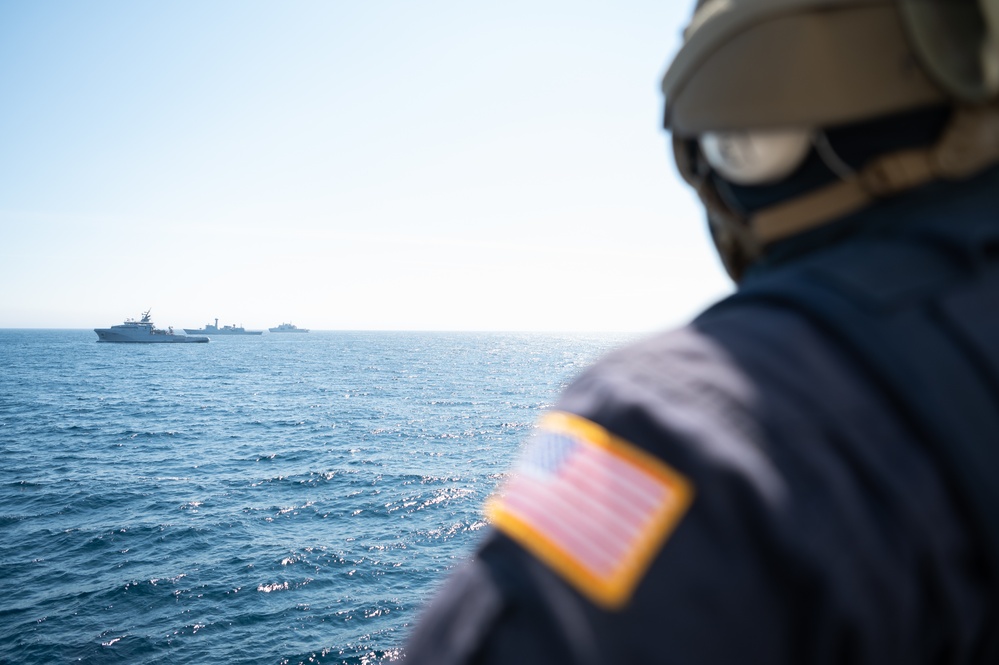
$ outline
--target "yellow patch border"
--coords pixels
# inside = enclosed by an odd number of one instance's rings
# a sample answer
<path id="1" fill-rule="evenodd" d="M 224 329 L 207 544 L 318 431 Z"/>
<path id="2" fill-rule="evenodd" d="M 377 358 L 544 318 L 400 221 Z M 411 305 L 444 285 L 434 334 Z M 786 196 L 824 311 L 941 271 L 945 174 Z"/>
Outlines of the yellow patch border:
<path id="1" fill-rule="evenodd" d="M 495 495 L 486 503 L 486 515 L 492 523 L 552 568 L 596 604 L 611 610 L 620 609 L 629 601 L 636 587 L 657 553 L 674 530 L 692 502 L 694 495 L 693 485 L 687 478 L 661 460 L 614 435 L 592 421 L 566 412 L 552 412 L 541 418 L 540 427 L 545 430 L 563 433 L 586 441 L 636 466 L 666 485 L 671 496 L 653 514 L 629 553 L 609 576 L 603 577 L 596 575 L 543 533 L 506 510 L 501 495 Z"/>

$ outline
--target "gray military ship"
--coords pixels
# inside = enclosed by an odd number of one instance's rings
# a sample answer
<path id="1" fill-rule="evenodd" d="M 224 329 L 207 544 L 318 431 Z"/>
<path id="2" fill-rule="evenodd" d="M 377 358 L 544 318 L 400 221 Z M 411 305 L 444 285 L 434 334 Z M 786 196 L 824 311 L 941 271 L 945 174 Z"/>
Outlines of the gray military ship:
<path id="1" fill-rule="evenodd" d="M 150 317 L 151 310 L 146 310 L 139 321 L 127 318 L 122 324 L 114 325 L 107 329 L 94 329 L 98 336 L 98 342 L 133 343 L 206 343 L 210 341 L 207 336 L 195 336 L 174 333 L 172 326 L 165 330 L 156 328 Z"/>
<path id="2" fill-rule="evenodd" d="M 263 330 L 247 330 L 241 326 L 229 325 L 225 325 L 219 328 L 218 321 L 216 317 L 214 325 L 209 323 L 202 329 L 184 329 L 185 333 L 190 334 L 227 335 L 262 335 Z"/>

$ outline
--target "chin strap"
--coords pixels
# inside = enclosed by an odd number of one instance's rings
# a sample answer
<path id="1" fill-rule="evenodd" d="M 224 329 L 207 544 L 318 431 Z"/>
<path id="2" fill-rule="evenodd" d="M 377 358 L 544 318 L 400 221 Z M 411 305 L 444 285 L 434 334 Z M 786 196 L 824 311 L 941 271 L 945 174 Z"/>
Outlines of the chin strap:
<path id="1" fill-rule="evenodd" d="M 851 177 L 758 212 L 750 217 L 748 222 L 754 236 L 764 246 L 858 210 L 879 199 L 884 199 L 935 180 L 961 180 L 975 174 L 999 158 L 999 105 L 958 107 L 939 141 L 929 148 L 902 150 L 875 158 Z"/>
<path id="2" fill-rule="evenodd" d="M 693 186 L 707 209 L 712 236 L 727 270 L 735 281 L 739 281 L 746 268 L 758 258 L 767 245 L 822 225 L 868 206 L 878 200 L 885 199 L 936 180 L 961 180 L 974 175 L 999 159 L 999 104 L 956 107 L 951 119 L 937 143 L 927 148 L 909 149 L 883 155 L 872 160 L 851 176 L 798 197 L 761 210 L 747 217 L 736 213 L 723 201 L 707 176 L 706 167 L 674 135 L 674 152 L 679 170 L 687 182 Z"/>
<path id="3" fill-rule="evenodd" d="M 674 133 L 672 137 L 673 150 L 678 171 L 683 178 L 695 191 L 706 209 L 709 230 L 715 247 L 730 277 L 737 282 L 741 279 L 743 273 L 761 254 L 762 248 L 750 229 L 748 222 L 731 208 L 721 197 L 709 178 L 710 169 L 693 144 Z"/>

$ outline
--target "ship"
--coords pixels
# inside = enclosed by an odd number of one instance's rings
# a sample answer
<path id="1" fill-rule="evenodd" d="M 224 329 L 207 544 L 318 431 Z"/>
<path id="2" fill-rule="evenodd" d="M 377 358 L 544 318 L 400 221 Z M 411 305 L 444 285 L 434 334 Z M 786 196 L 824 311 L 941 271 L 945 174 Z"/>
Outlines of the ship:
<path id="1" fill-rule="evenodd" d="M 93 329 L 98 336 L 98 342 L 131 343 L 206 343 L 210 341 L 207 336 L 191 336 L 184 334 L 175 334 L 172 326 L 165 330 L 156 328 L 150 317 L 151 310 L 146 310 L 139 321 L 130 318 L 125 320 L 122 324 L 114 325 L 107 329 Z"/>
<path id="2" fill-rule="evenodd" d="M 300 328 L 290 323 L 283 323 L 276 327 L 268 328 L 269 332 L 274 333 L 308 333 L 309 329 Z"/>
<path id="3" fill-rule="evenodd" d="M 203 329 L 184 329 L 185 333 L 190 335 L 195 334 L 224 335 L 262 335 L 263 330 L 246 330 L 243 326 L 225 325 L 219 328 L 217 317 L 214 324 L 206 324 Z"/>

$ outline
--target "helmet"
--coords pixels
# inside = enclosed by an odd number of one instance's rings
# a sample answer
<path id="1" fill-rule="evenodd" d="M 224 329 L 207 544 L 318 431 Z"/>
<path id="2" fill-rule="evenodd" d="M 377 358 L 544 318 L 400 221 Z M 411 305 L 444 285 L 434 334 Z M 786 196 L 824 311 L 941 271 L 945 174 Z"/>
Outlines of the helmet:
<path id="1" fill-rule="evenodd" d="M 967 178 L 999 158 L 999 0 L 700 0 L 684 36 L 684 42 L 664 76 L 665 127 L 672 132 L 674 153 L 680 173 L 696 189 L 706 207 L 713 239 L 731 276 L 737 280 L 770 244 L 848 214 L 879 200 L 938 178 Z M 856 169 L 844 163 L 826 140 L 825 130 L 934 106 L 953 108 L 942 131 L 929 146 L 890 151 L 872 156 Z M 728 183 L 753 187 L 781 182 L 801 167 L 809 154 L 816 154 L 836 177 L 834 181 L 746 213 L 725 192 Z"/>

